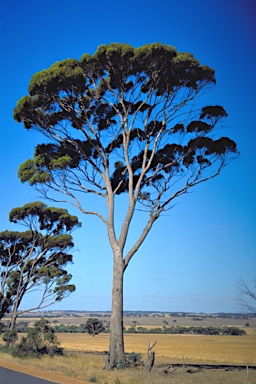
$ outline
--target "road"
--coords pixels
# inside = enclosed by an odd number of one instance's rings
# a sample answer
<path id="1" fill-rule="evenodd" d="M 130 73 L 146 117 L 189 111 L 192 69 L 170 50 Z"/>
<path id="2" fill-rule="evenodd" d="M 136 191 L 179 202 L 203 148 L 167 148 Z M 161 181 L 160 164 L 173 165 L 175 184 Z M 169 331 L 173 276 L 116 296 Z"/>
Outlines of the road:
<path id="1" fill-rule="evenodd" d="M 52 382 L 31 376 L 26 374 L 0 367 L 0 384 L 52 384 L 55 382 Z"/>

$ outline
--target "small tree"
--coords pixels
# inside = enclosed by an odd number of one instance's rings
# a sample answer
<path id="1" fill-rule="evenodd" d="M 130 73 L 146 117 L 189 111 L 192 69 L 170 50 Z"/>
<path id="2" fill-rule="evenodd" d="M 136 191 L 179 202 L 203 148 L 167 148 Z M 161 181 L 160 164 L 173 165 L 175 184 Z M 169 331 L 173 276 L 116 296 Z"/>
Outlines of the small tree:
<path id="1" fill-rule="evenodd" d="M 0 319 L 9 311 L 11 315 L 11 320 L 10 329 L 14 329 L 14 327 L 18 314 L 18 310 L 25 295 L 36 290 L 39 294 L 39 300 L 37 305 L 19 312 L 19 314 L 48 306 L 59 300 L 60 301 L 66 297 L 75 290 L 75 286 L 69 283 L 72 277 L 65 268 L 68 264 L 72 262 L 72 255 L 68 252 L 74 246 L 70 232 L 80 225 L 76 216 L 72 216 L 64 209 L 48 207 L 42 202 L 37 202 L 13 209 L 10 213 L 10 221 L 16 223 L 22 224 L 29 229 L 24 232 L 18 232 L 8 231 L 0 232 L 0 269 L 1 273 L 0 294 Z"/>
<path id="2" fill-rule="evenodd" d="M 85 328 L 88 333 L 89 334 L 93 336 L 93 337 L 98 334 L 104 331 L 105 329 L 103 323 L 96 318 L 88 318 L 86 322 Z"/>
<path id="3" fill-rule="evenodd" d="M 57 63 L 33 76 L 29 86 L 29 95 L 21 98 L 14 111 L 14 118 L 28 129 L 36 129 L 47 137 L 47 143 L 36 146 L 34 157 L 20 166 L 19 175 L 22 182 L 27 182 L 38 190 L 45 198 L 75 205 L 83 214 L 97 216 L 106 227 L 110 246 L 113 253 L 113 276 L 109 358 L 109 366 L 114 368 L 124 353 L 123 326 L 123 283 L 124 273 L 131 260 L 143 243 L 155 222 L 164 212 L 172 207 L 175 200 L 187 193 L 190 189 L 219 175 L 222 170 L 238 154 L 236 144 L 227 137 L 217 137 L 215 132 L 218 125 L 227 115 L 225 109 L 218 105 L 202 105 L 198 96 L 216 83 L 214 69 L 201 64 L 191 53 L 178 52 L 174 47 L 157 43 L 134 48 L 127 44 L 100 45 L 94 55 L 84 54 L 80 60 L 68 59 Z M 145 213 L 141 218 L 142 228 L 137 230 L 138 237 L 130 249 L 126 249 L 128 235 L 136 210 Z M 83 194 L 105 200 L 107 212 L 95 209 L 80 198 Z M 124 195 L 122 206 L 124 219 L 118 229 L 116 221 L 116 210 L 120 209 L 117 204 L 119 195 Z"/>

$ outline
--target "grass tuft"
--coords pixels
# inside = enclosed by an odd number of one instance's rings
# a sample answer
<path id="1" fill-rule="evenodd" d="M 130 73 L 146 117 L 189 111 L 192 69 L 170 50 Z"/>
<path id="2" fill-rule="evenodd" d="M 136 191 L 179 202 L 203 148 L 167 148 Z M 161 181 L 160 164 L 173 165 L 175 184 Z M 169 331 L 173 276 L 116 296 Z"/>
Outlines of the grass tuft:
<path id="1" fill-rule="evenodd" d="M 88 379 L 88 382 L 93 383 L 97 383 L 97 379 L 95 374 L 91 374 L 93 375 L 89 377 L 91 378 Z"/>

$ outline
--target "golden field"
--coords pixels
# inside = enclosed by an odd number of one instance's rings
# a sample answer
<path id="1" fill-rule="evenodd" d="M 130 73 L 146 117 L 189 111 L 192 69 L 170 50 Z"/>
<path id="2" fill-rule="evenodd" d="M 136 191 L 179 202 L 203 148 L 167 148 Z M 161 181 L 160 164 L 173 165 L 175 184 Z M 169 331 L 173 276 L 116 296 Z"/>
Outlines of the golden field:
<path id="1" fill-rule="evenodd" d="M 149 342 L 157 340 L 157 344 L 154 348 L 156 357 L 156 364 L 160 364 L 164 363 L 169 364 L 181 363 L 183 356 L 186 363 L 203 364 L 212 364 L 247 365 L 256 366 L 256 329 L 251 330 L 252 334 L 245 336 L 217 336 L 195 335 L 178 335 L 158 334 L 154 335 L 144 334 L 124 334 L 125 346 L 126 353 L 134 352 L 141 353 L 145 358 Z M 101 353 L 108 350 L 109 342 L 109 334 L 102 333 L 94 337 L 87 334 L 75 333 L 56 333 L 57 337 L 65 351 L 71 353 L 81 352 L 90 353 Z M 0 344 L 4 343 L 0 338 Z M 20 333 L 19 337 L 23 336 Z"/>
<path id="2" fill-rule="evenodd" d="M 155 367 L 151 373 L 145 372 L 143 368 L 121 370 L 108 372 L 103 370 L 104 362 L 101 352 L 108 349 L 109 335 L 104 333 L 94 337 L 84 334 L 57 334 L 62 346 L 68 351 L 67 356 L 58 356 L 53 358 L 45 357 L 41 359 L 32 359 L 20 360 L 7 355 L 0 355 L 0 364 L 7 366 L 11 364 L 16 364 L 13 369 L 22 370 L 57 383 L 63 384 L 95 382 L 99 384 L 231 384 L 251 384 L 256 383 L 256 371 L 249 368 L 248 377 L 246 370 L 236 371 L 210 370 L 203 370 L 192 374 L 185 371 L 181 368 L 170 368 L 168 374 L 164 374 L 164 369 L 161 364 L 170 365 L 176 363 L 181 363 L 183 355 L 186 364 L 193 363 L 224 364 L 244 365 L 248 363 L 249 367 L 256 364 L 256 335 L 246 336 L 163 335 L 125 334 L 125 351 L 142 353 L 144 359 L 149 341 L 158 340 L 155 347 L 156 357 Z M 98 352 L 98 354 L 89 354 L 85 352 Z"/>
<path id="3" fill-rule="evenodd" d="M 146 354 L 147 348 L 149 341 L 158 340 L 154 349 L 156 354 L 156 363 L 160 362 L 165 362 L 170 364 L 175 363 L 181 363 L 183 355 L 187 363 L 231 364 L 242 365 L 256 365 L 256 336 L 215 336 L 193 335 L 167 335 L 159 334 L 155 335 L 139 334 L 125 334 L 125 348 L 126 352 L 134 352 Z M 74 351 L 99 352 L 108 351 L 109 334 L 101 334 L 95 337 L 90 336 L 87 334 L 71 334 L 63 333 L 57 335 L 63 347 L 67 350 Z"/>
<path id="4" fill-rule="evenodd" d="M 62 346 L 68 351 L 67 355 L 50 358 L 20 360 L 7 355 L 0 355 L 0 364 L 19 364 L 15 369 L 19 370 L 19 366 L 28 371 L 32 369 L 32 374 L 63 384 L 95 382 L 99 384 L 226 384 L 251 384 L 256 383 L 256 370 L 249 370 L 248 377 L 246 370 L 236 371 L 210 370 L 202 370 L 193 374 L 185 372 L 181 368 L 175 369 L 170 367 L 169 374 L 164 374 L 163 364 L 181 363 L 183 355 L 186 364 L 193 363 L 224 364 L 244 365 L 248 363 L 249 367 L 256 364 L 256 338 L 255 333 L 247 336 L 221 336 L 187 335 L 165 335 L 125 334 L 125 351 L 142 353 L 144 360 L 149 341 L 158 340 L 155 348 L 156 356 L 155 367 L 151 373 L 145 372 L 143 368 L 121 370 L 108 372 L 103 370 L 104 362 L 101 352 L 108 349 L 109 335 L 104 333 L 94 337 L 84 334 L 63 334 L 57 334 Z M 89 354 L 85 352 L 98 352 L 98 354 Z"/>
<path id="5" fill-rule="evenodd" d="M 221 336 L 150 334 L 125 334 L 125 351 L 141 353 L 145 362 L 148 343 L 157 340 L 157 344 L 154 348 L 156 354 L 155 365 L 152 372 L 148 373 L 143 368 L 109 371 L 103 370 L 104 364 L 102 352 L 108 350 L 109 334 L 102 333 L 95 337 L 86 334 L 70 333 L 57 333 L 57 337 L 65 351 L 65 356 L 47 357 L 40 359 L 29 359 L 23 360 L 12 357 L 6 354 L 0 354 L 0 365 L 14 369 L 27 372 L 45 379 L 61 384 L 79 384 L 93 382 L 100 384 L 231 384 L 256 384 L 256 370 L 251 370 L 250 366 L 256 366 L 256 318 L 250 319 L 250 327 L 245 327 L 246 320 L 240 319 L 205 319 L 199 322 L 195 322 L 191 318 L 125 317 L 123 322 L 126 327 L 131 325 L 136 321 L 136 325 L 150 328 L 164 325 L 164 321 L 168 321 L 168 326 L 236 326 L 246 330 L 248 336 Z M 248 365 L 250 370 L 228 371 L 213 369 L 203 369 L 192 374 L 185 371 L 181 368 L 172 368 L 171 364 L 182 363 L 183 356 L 186 364 L 207 364 Z M 57 319 L 49 318 L 53 325 L 68 324 L 78 325 L 86 322 L 87 317 L 58 317 Z M 29 321 L 31 326 L 37 318 L 20 318 L 19 321 Z M 163 370 L 170 367 L 166 375 Z M 110 321 L 107 317 L 99 320 Z"/>

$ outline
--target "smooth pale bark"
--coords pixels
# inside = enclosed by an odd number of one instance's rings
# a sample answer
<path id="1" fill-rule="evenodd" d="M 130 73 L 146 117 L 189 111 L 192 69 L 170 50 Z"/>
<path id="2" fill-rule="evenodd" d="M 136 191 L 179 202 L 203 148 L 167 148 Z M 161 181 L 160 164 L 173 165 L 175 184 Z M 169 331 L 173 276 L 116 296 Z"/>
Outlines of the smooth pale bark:
<path id="1" fill-rule="evenodd" d="M 109 356 L 109 360 L 107 364 L 107 368 L 114 368 L 115 366 L 122 357 L 124 353 L 123 323 L 123 285 L 124 265 L 122 255 L 120 251 L 114 253 L 113 274 L 112 297 L 111 323 L 110 321 L 110 337 Z"/>
<path id="2" fill-rule="evenodd" d="M 14 330 L 16 322 L 17 316 L 17 310 L 14 314 L 13 312 L 11 316 L 11 321 L 9 329 L 12 330 Z"/>

